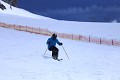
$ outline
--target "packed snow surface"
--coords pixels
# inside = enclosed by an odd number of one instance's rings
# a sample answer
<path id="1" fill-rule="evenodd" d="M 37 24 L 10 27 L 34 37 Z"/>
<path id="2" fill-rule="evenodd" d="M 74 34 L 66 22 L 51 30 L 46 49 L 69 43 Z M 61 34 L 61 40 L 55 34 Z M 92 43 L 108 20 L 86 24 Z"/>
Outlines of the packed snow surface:
<path id="1" fill-rule="evenodd" d="M 96 44 L 70 40 L 66 39 L 58 38 L 60 42 L 62 42 L 65 49 L 70 59 L 68 59 L 62 47 L 57 45 L 59 49 L 59 58 L 63 59 L 61 62 L 53 60 L 51 56 L 51 52 L 47 50 L 46 54 L 44 55 L 45 52 L 47 48 L 46 42 L 47 40 L 50 36 L 38 35 L 30 33 L 19 31 L 9 29 L 0 27 L 0 80 L 120 80 L 120 47 L 113 46 L 101 45 Z M 1 1 L 7 8 L 7 10 L 3 11 L 0 8 L 0 22 L 10 23 L 11 24 L 24 25 L 38 27 L 46 28 L 53 31 L 76 34 L 91 35 L 89 36 L 104 37 L 109 39 L 113 38 L 116 39 L 120 39 L 120 28 L 120 24 L 118 23 L 96 23 L 82 22 L 66 21 L 62 21 L 56 20 L 41 16 L 33 14 L 22 9 L 20 9 L 13 7 L 13 10 L 9 9 L 9 5 Z"/>

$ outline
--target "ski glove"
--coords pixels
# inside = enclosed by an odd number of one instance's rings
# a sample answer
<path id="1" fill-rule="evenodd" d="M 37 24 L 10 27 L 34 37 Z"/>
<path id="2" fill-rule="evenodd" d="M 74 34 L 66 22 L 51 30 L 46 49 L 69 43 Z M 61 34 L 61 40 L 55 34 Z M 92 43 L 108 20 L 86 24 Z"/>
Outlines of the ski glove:
<path id="1" fill-rule="evenodd" d="M 58 44 L 61 45 L 63 45 L 63 43 Z"/>

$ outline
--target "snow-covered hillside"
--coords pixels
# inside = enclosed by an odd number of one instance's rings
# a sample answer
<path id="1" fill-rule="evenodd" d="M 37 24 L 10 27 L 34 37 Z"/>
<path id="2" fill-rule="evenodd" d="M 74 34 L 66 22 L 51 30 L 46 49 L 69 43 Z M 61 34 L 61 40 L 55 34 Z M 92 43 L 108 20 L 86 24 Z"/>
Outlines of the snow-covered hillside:
<path id="1" fill-rule="evenodd" d="M 3 10 L 0 9 L 0 13 L 7 14 L 9 14 L 19 16 L 33 18 L 34 18 L 38 19 L 36 18 L 41 19 L 46 19 L 50 20 L 48 19 L 52 20 L 49 18 L 45 17 L 31 13 L 23 9 L 18 8 L 14 7 L 13 6 L 11 10 L 10 5 L 2 1 L 0 1 L 3 5 L 4 4 L 7 9 L 3 11 Z"/>
<path id="2" fill-rule="evenodd" d="M 45 56 L 43 55 L 47 47 L 46 45 L 46 41 L 49 37 L 48 36 L 44 36 L 32 34 L 24 32 L 17 31 L 3 28 L 0 28 L 0 47 L 1 45 L 0 52 L 0 65 L 1 63 L 0 70 L 0 80 L 57 80 L 84 80 L 119 80 L 120 76 L 120 51 L 120 47 L 116 47 L 100 45 L 93 44 L 80 42 L 70 40 L 60 39 L 59 39 L 64 45 L 66 51 L 70 59 L 67 59 L 67 56 L 66 56 L 64 51 L 61 46 L 58 46 L 59 50 L 60 50 L 59 54 L 59 58 L 63 58 L 63 62 L 60 62 L 53 60 L 51 56 L 51 52 L 47 51 L 46 55 Z"/>
<path id="3" fill-rule="evenodd" d="M 52 19 L 37 15 L 30 13 L 22 9 L 14 8 L 11 10 L 9 7 L 9 5 L 5 4 L 7 8 L 8 9 L 4 11 L 0 10 L 0 22 L 4 22 L 12 24 L 22 25 L 29 26 L 37 27 L 46 28 L 52 31 L 55 31 L 65 33 L 79 34 L 87 36 L 99 37 L 104 38 L 112 39 L 116 39 L 120 40 L 120 34 L 119 36 L 120 32 L 120 26 L 119 28 L 120 24 L 118 23 L 96 23 L 86 22 L 82 22 L 66 21 L 61 21 Z M 16 15 L 18 16 L 13 16 Z"/>
<path id="4" fill-rule="evenodd" d="M 59 38 L 58 39 L 62 42 L 65 49 L 70 59 L 68 59 L 62 47 L 57 45 L 59 49 L 59 58 L 64 58 L 61 62 L 53 60 L 51 56 L 51 52 L 47 51 L 47 52 L 44 56 L 45 51 L 47 48 L 46 41 L 49 37 L 49 36 L 38 35 L 14 30 L 12 30 L 0 27 L 0 80 L 119 80 L 120 78 L 120 47 L 101 45 L 70 40 Z M 119 39 L 120 37 L 119 33 L 120 27 L 119 29 L 120 24 L 116 23 L 87 23 L 64 21 L 60 21 L 48 18 L 45 18 L 40 16 L 36 18 L 34 15 L 29 15 L 29 13 L 24 10 L 18 9 L 19 8 L 14 8 L 7 13 L 9 9 L 9 4 L 8 6 L 4 3 L 8 8 L 7 8 L 6 12 L 0 10 L 0 22 L 4 22 L 14 24 L 26 25 L 38 27 L 47 28 L 50 30 L 55 31 L 67 33 L 79 34 L 95 36 L 99 37 L 112 38 Z M 15 11 L 17 11 L 17 14 L 15 14 Z M 23 14 L 27 14 L 27 18 L 25 15 Z"/>

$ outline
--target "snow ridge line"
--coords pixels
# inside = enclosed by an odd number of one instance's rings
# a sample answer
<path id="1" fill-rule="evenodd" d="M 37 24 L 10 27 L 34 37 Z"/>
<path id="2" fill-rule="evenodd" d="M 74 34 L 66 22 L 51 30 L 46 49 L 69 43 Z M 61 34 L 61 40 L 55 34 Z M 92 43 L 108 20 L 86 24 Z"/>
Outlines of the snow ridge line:
<path id="1" fill-rule="evenodd" d="M 88 36 L 88 37 L 81 35 L 71 34 L 61 33 L 50 31 L 47 29 L 39 28 L 41 27 L 37 28 L 28 26 L 17 25 L 13 24 L 9 24 L 0 22 L 0 27 L 2 27 L 16 30 L 21 31 L 30 32 L 31 33 L 40 34 L 48 36 L 50 36 L 54 33 L 55 33 L 59 36 L 57 37 L 64 38 L 74 40 L 81 41 L 90 42 L 100 44 L 110 45 L 115 46 L 120 46 L 120 41 L 111 39 L 111 40 L 99 38 L 95 38 Z"/>

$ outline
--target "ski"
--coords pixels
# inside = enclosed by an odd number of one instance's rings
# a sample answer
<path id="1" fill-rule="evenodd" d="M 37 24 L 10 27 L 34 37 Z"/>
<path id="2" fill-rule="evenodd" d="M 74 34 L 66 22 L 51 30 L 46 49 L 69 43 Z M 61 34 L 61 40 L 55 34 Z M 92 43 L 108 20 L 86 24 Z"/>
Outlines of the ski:
<path id="1" fill-rule="evenodd" d="M 59 61 L 64 60 L 62 59 L 53 59 Z"/>
<path id="2" fill-rule="evenodd" d="M 55 59 L 59 61 L 64 60 L 62 59 Z"/>

